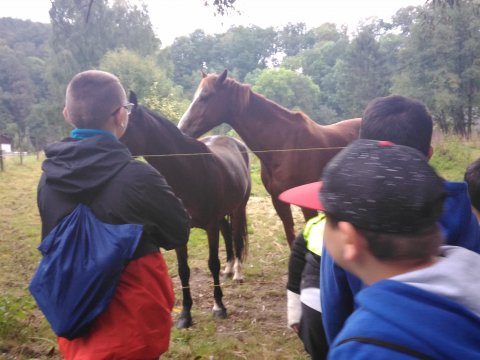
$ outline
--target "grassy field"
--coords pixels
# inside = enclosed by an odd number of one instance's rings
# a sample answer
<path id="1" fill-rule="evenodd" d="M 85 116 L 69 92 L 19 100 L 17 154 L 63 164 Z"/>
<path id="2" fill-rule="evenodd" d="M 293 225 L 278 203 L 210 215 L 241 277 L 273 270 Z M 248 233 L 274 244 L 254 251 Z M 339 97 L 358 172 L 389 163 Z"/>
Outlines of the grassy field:
<path id="1" fill-rule="evenodd" d="M 213 293 L 211 277 L 208 270 L 206 237 L 203 231 L 194 229 L 189 244 L 192 292 L 194 299 L 194 326 L 187 330 L 173 330 L 170 351 L 161 359 L 307 359 L 300 342 L 293 333 L 286 328 L 286 315 L 285 288 L 289 251 L 280 222 L 259 179 L 259 161 L 253 158 L 252 175 L 254 186 L 248 208 L 250 245 L 245 268 L 245 283 L 238 285 L 227 280 L 222 283 L 225 304 L 228 311 L 228 318 L 224 320 L 213 320 L 211 313 Z M 0 175 L 0 359 L 58 359 L 55 338 L 46 322 L 28 293 L 27 286 L 39 259 L 39 254 L 36 248 L 40 241 L 40 224 L 36 203 L 36 187 L 41 171 L 41 159 L 31 156 L 23 158 L 22 164 L 18 157 L 5 159 L 4 170 Z M 461 141 L 457 138 L 436 136 L 434 140 L 436 151 L 432 163 L 439 173 L 450 180 L 461 180 L 466 166 L 480 155 L 480 141 Z M 180 288 L 174 252 L 166 252 L 165 257 L 169 265 L 178 298 L 174 313 L 175 317 L 180 309 Z M 296 208 L 295 215 L 298 224 L 297 229 L 301 228 L 300 212 Z M 222 247 L 221 262 L 226 258 Z"/>

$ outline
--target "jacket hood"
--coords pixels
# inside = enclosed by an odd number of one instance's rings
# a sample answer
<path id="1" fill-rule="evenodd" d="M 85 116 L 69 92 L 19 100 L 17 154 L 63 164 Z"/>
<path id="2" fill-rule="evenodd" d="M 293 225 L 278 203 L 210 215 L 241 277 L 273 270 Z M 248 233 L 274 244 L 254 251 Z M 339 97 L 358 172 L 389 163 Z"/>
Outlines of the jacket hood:
<path id="1" fill-rule="evenodd" d="M 430 267 L 400 275 L 392 278 L 393 279 L 419 288 L 447 298 L 463 305 L 480 317 L 480 256 L 473 252 L 460 247 L 452 246 L 443 246 L 437 262 Z"/>
<path id="2" fill-rule="evenodd" d="M 480 253 L 480 228 L 478 224 L 478 220 L 472 210 L 470 199 L 468 193 L 468 188 L 466 182 L 443 182 L 447 192 L 447 196 L 444 205 L 444 210 L 440 222 L 448 245 L 460 246 L 473 251 Z"/>
<path id="3" fill-rule="evenodd" d="M 383 280 L 365 289 L 358 294 L 357 299 L 360 306 L 367 313 L 373 314 L 378 321 L 371 322 L 371 326 L 364 335 L 388 341 L 393 341 L 426 354 L 436 359 L 466 359 L 477 358 L 480 353 L 480 318 L 466 307 L 445 297 L 393 280 Z M 384 339 L 386 325 L 390 330 Z"/>
<path id="4" fill-rule="evenodd" d="M 68 138 L 60 142 L 50 145 L 44 150 L 47 158 L 43 163 L 42 167 L 46 183 L 53 188 L 61 192 L 76 195 L 98 189 L 105 184 L 132 159 L 131 155 L 128 149 L 121 143 L 117 139 L 110 136 L 96 136 L 80 140 Z"/>

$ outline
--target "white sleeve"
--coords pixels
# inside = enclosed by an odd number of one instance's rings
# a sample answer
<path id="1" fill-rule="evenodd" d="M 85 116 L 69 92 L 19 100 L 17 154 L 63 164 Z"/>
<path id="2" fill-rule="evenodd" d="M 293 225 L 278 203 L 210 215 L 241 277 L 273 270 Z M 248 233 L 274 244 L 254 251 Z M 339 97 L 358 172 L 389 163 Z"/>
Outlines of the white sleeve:
<path id="1" fill-rule="evenodd" d="M 287 323 L 288 327 L 290 327 L 295 324 L 299 324 L 302 312 L 301 302 L 300 299 L 300 295 L 289 290 L 287 290 Z"/>

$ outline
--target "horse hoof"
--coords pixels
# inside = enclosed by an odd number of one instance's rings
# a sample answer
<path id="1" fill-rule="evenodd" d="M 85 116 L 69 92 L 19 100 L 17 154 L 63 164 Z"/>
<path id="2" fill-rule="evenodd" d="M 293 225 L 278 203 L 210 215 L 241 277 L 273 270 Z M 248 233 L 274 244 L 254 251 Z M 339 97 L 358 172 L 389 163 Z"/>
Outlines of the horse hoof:
<path id="1" fill-rule="evenodd" d="M 176 323 L 176 327 L 179 329 L 185 329 L 191 327 L 193 322 L 192 323 L 192 319 L 190 315 L 183 315 L 181 316 L 180 316 Z"/>
<path id="2" fill-rule="evenodd" d="M 223 319 L 227 318 L 227 312 L 225 308 L 223 309 L 215 310 L 213 311 L 213 315 L 215 319 Z"/>
<path id="3" fill-rule="evenodd" d="M 244 280 L 245 279 L 234 279 L 234 282 L 237 284 L 243 284 Z"/>

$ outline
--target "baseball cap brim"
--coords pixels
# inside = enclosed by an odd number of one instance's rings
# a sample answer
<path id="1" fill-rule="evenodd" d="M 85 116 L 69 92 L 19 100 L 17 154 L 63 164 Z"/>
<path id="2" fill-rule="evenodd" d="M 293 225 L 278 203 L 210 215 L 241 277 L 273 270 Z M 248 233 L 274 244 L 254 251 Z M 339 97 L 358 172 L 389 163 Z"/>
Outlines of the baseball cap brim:
<path id="1" fill-rule="evenodd" d="M 320 181 L 303 185 L 289 189 L 281 193 L 278 198 L 282 201 L 288 203 L 302 207 L 322 211 L 324 211 L 324 208 L 320 201 L 319 196 L 319 192 L 322 186 L 322 182 Z"/>

